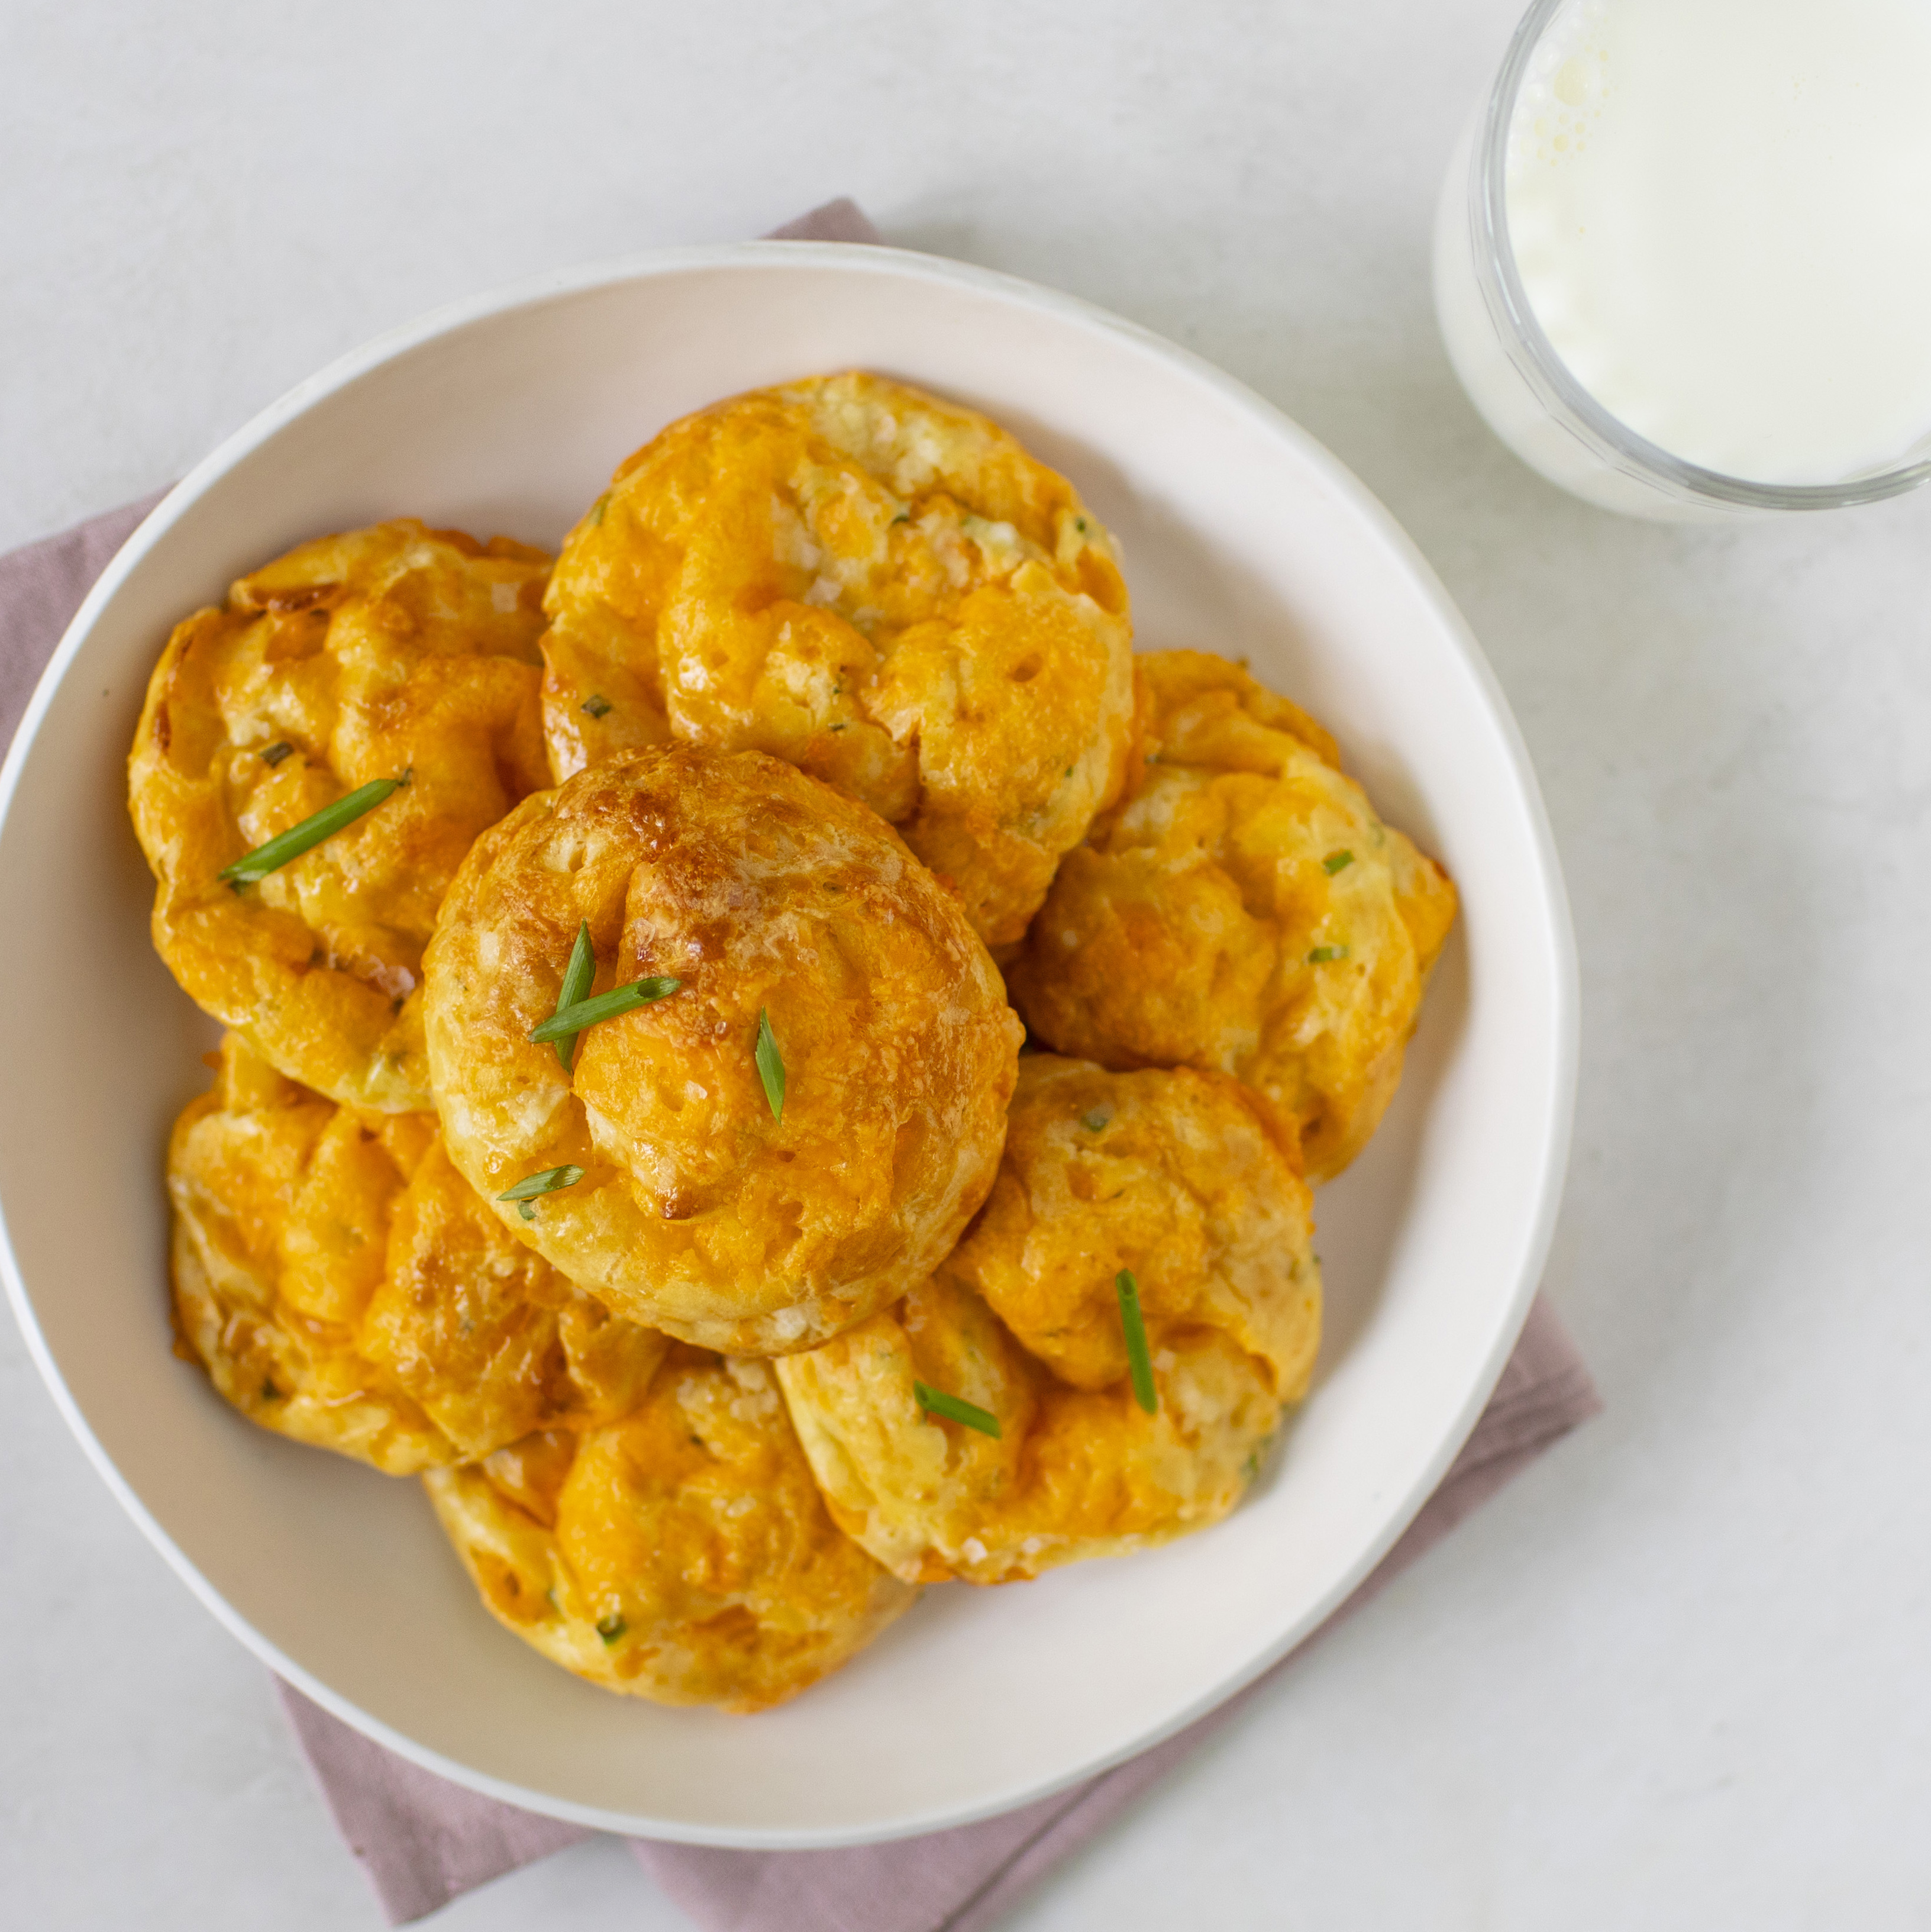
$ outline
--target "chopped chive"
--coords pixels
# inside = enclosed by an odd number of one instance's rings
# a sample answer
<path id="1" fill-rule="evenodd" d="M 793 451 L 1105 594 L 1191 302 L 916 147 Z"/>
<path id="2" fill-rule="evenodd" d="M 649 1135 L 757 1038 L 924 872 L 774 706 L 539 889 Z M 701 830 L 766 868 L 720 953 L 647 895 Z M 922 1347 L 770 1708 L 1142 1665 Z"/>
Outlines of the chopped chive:
<path id="1" fill-rule="evenodd" d="M 785 1096 L 786 1078 L 784 1066 L 766 1010 L 761 1008 L 754 1057 L 773 1118 L 781 1121 Z"/>
<path id="2" fill-rule="evenodd" d="M 529 1175 L 495 1198 L 500 1202 L 515 1202 L 523 1220 L 532 1222 L 535 1218 L 534 1200 L 553 1191 L 571 1187 L 583 1178 L 584 1169 L 567 1164 Z"/>
<path id="3" fill-rule="evenodd" d="M 293 860 L 366 814 L 409 781 L 413 773 L 406 769 L 401 776 L 372 780 L 223 868 L 217 876 L 238 892 Z"/>
<path id="4" fill-rule="evenodd" d="M 910 520 L 910 512 L 904 509 L 891 520 L 892 524 L 895 525 Z"/>
<path id="5" fill-rule="evenodd" d="M 257 754 L 262 761 L 272 769 L 292 753 L 294 747 L 286 741 L 279 741 Z"/>
<path id="6" fill-rule="evenodd" d="M 274 1401 L 281 1399 L 281 1392 L 271 1379 L 265 1378 L 262 1384 L 259 1399 L 265 1401 Z"/>
<path id="7" fill-rule="evenodd" d="M 1354 862 L 1352 851 L 1344 849 L 1330 854 L 1323 862 L 1324 871 L 1330 876 L 1336 874 Z"/>
<path id="8" fill-rule="evenodd" d="M 601 526 L 604 522 L 609 500 L 609 493 L 607 492 L 597 500 L 593 508 L 591 520 L 594 525 Z"/>
<path id="9" fill-rule="evenodd" d="M 1076 519 L 1075 527 L 1080 533 L 1085 534 L 1088 528 L 1087 520 L 1083 518 Z"/>
<path id="10" fill-rule="evenodd" d="M 555 1010 L 559 1012 L 582 1003 L 595 979 L 595 962 L 586 920 L 580 923 L 559 988 Z M 557 1038 L 553 1043 L 559 1063 L 567 1073 L 571 1070 L 577 1034 L 572 1034 Z"/>
<path id="11" fill-rule="evenodd" d="M 582 711 L 594 718 L 601 718 L 607 714 L 613 707 L 610 701 L 600 694 L 593 693 L 580 706 Z"/>
<path id="12" fill-rule="evenodd" d="M 573 1186 L 583 1178 L 584 1169 L 566 1163 L 548 1170 L 544 1170 L 526 1178 L 496 1198 L 504 1201 L 520 1201 L 535 1198 L 559 1189 Z"/>
<path id="13" fill-rule="evenodd" d="M 927 1413 L 939 1415 L 997 1439 L 1001 1437 L 1001 1426 L 997 1416 L 978 1406 L 915 1380 L 913 1390 L 920 1408 Z"/>
<path id="14" fill-rule="evenodd" d="M 1127 1349 L 1133 1392 L 1139 1406 L 1149 1414 L 1157 1412 L 1159 1403 L 1135 1277 L 1131 1270 L 1122 1269 L 1115 1278 L 1123 1330 Z"/>
<path id="15" fill-rule="evenodd" d="M 627 1622 L 620 1613 L 613 1613 L 597 1622 L 595 1627 L 597 1633 L 607 1647 L 614 1646 L 627 1632 Z"/>
<path id="16" fill-rule="evenodd" d="M 1327 963 L 1347 958 L 1349 949 L 1346 946 L 1323 946 L 1313 949 L 1306 957 L 1309 964 Z"/>
<path id="17" fill-rule="evenodd" d="M 1095 1108 L 1082 1116 L 1082 1124 L 1088 1131 L 1096 1133 L 1102 1132 L 1110 1124 L 1113 1116 L 1111 1110 L 1104 1108 Z"/>
<path id="18" fill-rule="evenodd" d="M 829 725 L 829 730 L 834 734 L 843 732 L 848 728 L 848 722 L 838 722 Z"/>
<path id="19" fill-rule="evenodd" d="M 547 1043 L 578 1034 L 592 1025 L 663 999 L 680 990 L 683 982 L 677 978 L 652 976 L 619 986 L 603 994 L 565 1006 L 560 1005 L 551 1017 L 532 1030 L 528 1036 L 532 1043 Z"/>
<path id="20" fill-rule="evenodd" d="M 1069 766 L 1065 769 L 1064 777 L 1069 778 L 1074 776 L 1075 767 Z"/>

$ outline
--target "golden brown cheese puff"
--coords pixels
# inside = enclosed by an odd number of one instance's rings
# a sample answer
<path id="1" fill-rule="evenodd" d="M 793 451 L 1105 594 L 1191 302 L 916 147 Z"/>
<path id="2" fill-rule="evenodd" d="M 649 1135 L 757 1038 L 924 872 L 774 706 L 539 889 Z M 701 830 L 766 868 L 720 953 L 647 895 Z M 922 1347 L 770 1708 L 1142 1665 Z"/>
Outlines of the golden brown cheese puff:
<path id="1" fill-rule="evenodd" d="M 1135 793 L 1069 854 L 1008 978 L 1015 1000 L 1036 1037 L 1059 1050 L 1120 1067 L 1185 1064 L 1237 1075 L 1300 1130 L 1308 1175 L 1318 1182 L 1341 1172 L 1366 1142 L 1395 1092 L 1427 976 L 1454 920 L 1456 894 L 1442 868 L 1378 817 L 1360 787 L 1341 773 L 1333 740 L 1297 706 L 1268 692 L 1239 667 L 1204 652 L 1167 652 L 1141 656 L 1151 760 Z"/>
<path id="2" fill-rule="evenodd" d="M 1132 716 L 1130 618 L 1113 541 L 1067 483 L 985 417 L 884 379 L 854 372 L 736 397 L 672 425 L 620 467 L 609 490 L 567 538 L 549 593 L 544 711 L 552 761 L 559 779 L 616 751 L 677 738 L 724 748 L 764 749 L 851 793 L 895 824 L 921 859 L 956 882 L 977 932 L 995 949 L 1018 941 L 1059 860 L 1121 789 Z"/>
<path id="3" fill-rule="evenodd" d="M 1150 1336 L 1210 1328 L 1228 1336 L 1270 1372 L 1277 1400 L 1298 1400 L 1311 1376 L 1319 1334 L 1319 1276 L 1311 1251 L 1312 1202 L 1291 1145 L 1282 1145 L 1265 1112 L 1237 1081 L 1186 1070 L 1111 1073 L 1091 1063 L 1033 1053 L 1021 1058 L 999 1175 L 986 1205 L 943 1270 L 976 1288 L 1024 1347 L 1066 1383 L 1088 1390 L 1113 1388 L 1129 1372 L 1116 1282 L 1121 1269 L 1133 1273 Z"/>
<path id="4" fill-rule="evenodd" d="M 628 1412 L 640 1397 L 666 1346 L 664 1337 L 610 1317 L 515 1242 L 456 1174 L 441 1150 L 433 1118 L 421 1115 L 357 1117 L 281 1077 L 232 1032 L 223 1042 L 214 1089 L 184 1110 L 169 1146 L 175 1312 L 182 1340 L 226 1400 L 263 1426 L 399 1474 L 487 1453 L 538 1427 L 584 1425 Z"/>
<path id="5" fill-rule="evenodd" d="M 385 1275 L 365 1310 L 359 1336 L 361 1351 L 420 1404 L 465 1460 L 475 1460 L 538 1430 L 593 1426 L 628 1413 L 641 1400 L 669 1344 L 666 1336 L 613 1316 L 514 1237 L 453 1166 L 439 1136 L 427 1150 L 396 1204 L 388 1243 Z"/>
<path id="6" fill-rule="evenodd" d="M 1042 1054 L 1024 1058 L 1000 1178 L 983 1214 L 938 1274 L 895 1307 L 823 1348 L 776 1364 L 799 1434 L 835 1518 L 877 1558 L 906 1580 L 1009 1582 L 1068 1562 L 1147 1547 L 1219 1520 L 1238 1502 L 1276 1426 L 1282 1404 L 1305 1393 L 1319 1341 L 1321 1293 L 1307 1189 L 1255 1105 L 1230 1080 L 1187 1072 L 1123 1074 Z M 1132 1393 L 1116 1280 L 1123 1269 L 1137 1277 L 1159 1406 L 1149 1415 Z M 918 1384 L 971 1402 L 998 1420 L 998 1437 L 924 1410 Z"/>
<path id="7" fill-rule="evenodd" d="M 531 1176 L 580 1169 L 580 1178 L 518 1208 L 498 1201 L 494 1210 L 558 1268 L 614 1310 L 700 1345 L 753 1354 L 811 1346 L 895 1298 L 949 1251 L 993 1182 L 1021 1034 L 994 966 L 950 895 L 873 813 L 774 758 L 670 746 L 617 756 L 528 801 L 481 840 L 453 884 L 426 960 L 427 1041 L 449 1154 L 477 1190 L 493 1199 Z M 677 991 L 583 1031 L 569 1066 L 529 1034 L 553 1013 L 579 928 L 587 923 L 598 994 L 647 978 L 676 980 Z M 782 1063 L 781 1113 L 756 1059 L 763 1021 Z"/>
<path id="8" fill-rule="evenodd" d="M 819 1496 L 766 1363 L 724 1359 L 679 1346 L 635 1413 L 579 1438 L 550 1433 L 511 1447 L 478 1468 L 435 1470 L 425 1479 L 439 1519 L 493 1615 L 551 1660 L 606 1688 L 670 1704 L 718 1704 L 733 1711 L 755 1711 L 791 1697 L 846 1661 L 914 1600 L 917 1593 L 895 1580 L 836 1528 Z"/>
<path id="9" fill-rule="evenodd" d="M 353 1456 L 392 1474 L 405 1474 L 454 1456 L 449 1441 L 397 1382 L 361 1355 L 356 1342 L 362 1314 L 383 1277 L 389 1224 L 396 1199 L 435 1133 L 433 1120 L 417 1114 L 387 1116 L 378 1128 L 282 1077 L 232 1032 L 223 1040 L 214 1090 L 190 1102 L 176 1122 L 169 1145 L 166 1178 L 174 1210 L 172 1268 L 179 1335 L 226 1400 L 254 1421 L 292 1438 Z"/>
<path id="10" fill-rule="evenodd" d="M 130 802 L 136 832 L 157 881 L 152 929 L 157 950 L 188 994 L 289 1078 L 364 1112 L 409 1112 L 430 1106 L 418 1009 L 421 956 L 448 879 L 475 836 L 548 778 L 539 717 L 541 598 L 550 560 L 542 553 L 499 537 L 484 548 L 462 534 L 403 520 L 307 544 L 232 585 L 225 605 L 200 611 L 176 627 L 153 674 L 130 760 Z M 372 781 L 406 776 L 409 782 L 359 818 L 256 884 L 235 889 L 217 876 L 226 866 Z"/>

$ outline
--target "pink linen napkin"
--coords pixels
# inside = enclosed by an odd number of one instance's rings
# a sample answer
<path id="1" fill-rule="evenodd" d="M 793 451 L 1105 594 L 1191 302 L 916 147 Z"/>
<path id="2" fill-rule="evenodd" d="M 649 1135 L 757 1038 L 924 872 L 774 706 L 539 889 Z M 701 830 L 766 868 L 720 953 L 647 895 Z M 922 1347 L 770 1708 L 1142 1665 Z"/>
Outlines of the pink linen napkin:
<path id="1" fill-rule="evenodd" d="M 978 1824 L 892 1844 L 820 1852 L 740 1852 L 643 1840 L 631 1841 L 639 1862 L 704 1932 L 985 1932 L 1031 1885 L 1117 1816 L 1292 1663 L 1306 1643 L 1256 1684 L 1163 1744 L 1066 1792 Z M 284 1706 L 333 1816 L 393 1924 L 420 1918 L 475 1886 L 589 1835 L 586 1831 L 475 1794 L 408 1763 L 341 1723 L 286 1684 L 277 1685 Z M 1586 1366 L 1553 1312 L 1538 1298 L 1489 1406 L 1442 1484 L 1382 1562 L 1321 1629 L 1330 1628 L 1360 1606 L 1554 1442 L 1601 1407 Z M 88 590 L 160 494 L 0 557 L 0 754 L 10 742 L 36 680 Z M 775 231 L 775 238 L 877 242 L 877 232 L 855 203 L 841 199 Z"/>

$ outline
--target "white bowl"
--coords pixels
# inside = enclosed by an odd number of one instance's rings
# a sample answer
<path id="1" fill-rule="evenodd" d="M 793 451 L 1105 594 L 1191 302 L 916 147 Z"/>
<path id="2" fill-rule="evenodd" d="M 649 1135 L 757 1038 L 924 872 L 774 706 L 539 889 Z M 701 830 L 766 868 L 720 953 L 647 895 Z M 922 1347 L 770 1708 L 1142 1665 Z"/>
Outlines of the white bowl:
<path id="1" fill-rule="evenodd" d="M 1577 1007 L 1572 941 L 1555 852 L 1531 772 L 1501 693 L 1444 592 L 1390 519 L 1335 460 L 1264 401 L 1190 355 L 1067 297 L 944 261 L 871 248 L 773 243 L 656 254 L 470 302 L 383 339 L 303 385 L 203 463 L 149 518 L 88 598 L 37 692 L 0 782 L 0 926 L 10 938 L 0 1022 L 0 1190 L 7 1284 L 37 1361 L 100 1474 L 191 1588 L 265 1662 L 334 1713 L 421 1765 L 529 1808 L 613 1830 L 739 1846 L 824 1846 L 922 1832 L 1012 1808 L 1132 1754 L 1225 1699 L 1312 1630 L 1387 1550 L 1436 1484 L 1480 1412 L 1525 1317 L 1552 1230 L 1571 1120 Z M 1317 1202 L 1329 1294 L 1328 1336 L 1315 1386 L 1255 1492 L 1225 1525 L 1157 1553 L 1080 1567 L 1020 1588 L 937 1589 L 854 1664 L 788 1707 L 748 1720 L 613 1698 L 554 1669 L 489 1620 L 437 1531 L 420 1490 L 247 1425 L 169 1350 L 161 1148 L 214 1031 L 175 988 L 148 943 L 150 880 L 126 819 L 123 763 L 148 672 L 171 625 L 247 568 L 307 537 L 398 514 L 553 544 L 626 454 L 673 417 L 743 388 L 850 365 L 891 373 L 988 410 L 1072 478 L 1122 539 L 1140 641 L 1237 655 L 1329 724 L 1387 814 L 1444 858 L 1461 889 L 1463 919 L 1432 986 L 1399 1099 L 1368 1154 Z"/>

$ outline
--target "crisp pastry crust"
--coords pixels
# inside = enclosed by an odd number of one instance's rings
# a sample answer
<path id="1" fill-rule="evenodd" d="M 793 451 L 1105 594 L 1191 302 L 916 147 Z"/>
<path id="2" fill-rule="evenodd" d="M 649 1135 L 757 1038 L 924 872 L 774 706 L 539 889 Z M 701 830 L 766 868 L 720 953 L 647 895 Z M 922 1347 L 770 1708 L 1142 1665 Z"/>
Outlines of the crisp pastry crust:
<path id="1" fill-rule="evenodd" d="M 189 1104 L 175 1126 L 168 1154 L 176 1324 L 184 1345 L 227 1401 L 262 1426 L 398 1474 L 489 1453 L 538 1429 L 594 1426 L 634 1408 L 665 1351 L 666 1338 L 611 1316 L 508 1234 L 446 1160 L 432 1118 L 418 1114 L 360 1117 L 284 1078 L 232 1032 L 223 1040 L 214 1090 Z"/>
<path id="2" fill-rule="evenodd" d="M 552 1660 L 605 1688 L 672 1705 L 717 1704 L 736 1712 L 757 1711 L 794 1696 L 847 1660 L 915 1600 L 916 1592 L 892 1576 L 837 1528 L 817 1492 L 766 1363 L 723 1358 L 679 1346 L 659 1372 L 646 1400 L 627 1418 L 580 1436 L 546 1433 L 500 1451 L 480 1467 L 436 1469 L 424 1478 L 438 1516 L 493 1616 Z"/>
<path id="3" fill-rule="evenodd" d="M 1066 858 L 1009 979 L 1015 1000 L 1035 1036 L 1059 1050 L 1120 1067 L 1187 1065 L 1237 1075 L 1299 1130 L 1309 1178 L 1321 1181 L 1341 1172 L 1366 1142 L 1395 1092 L 1427 976 L 1453 922 L 1457 896 L 1444 870 L 1377 815 L 1361 788 L 1341 772 L 1333 740 L 1300 709 L 1267 690 L 1240 667 L 1204 652 L 1165 652 L 1141 656 L 1150 762 L 1134 794 Z"/>
<path id="4" fill-rule="evenodd" d="M 808 1455 L 836 1520 L 880 1561 L 905 1580 L 1006 1582 L 1065 1563 L 1147 1547 L 1217 1521 L 1240 1500 L 1285 1403 L 1306 1393 L 1319 1341 L 1321 1293 L 1307 1188 L 1264 1110 L 1231 1079 L 1185 1070 L 1119 1074 L 1048 1054 L 1023 1058 L 998 1183 L 968 1236 L 934 1278 L 849 1334 L 775 1365 Z M 1137 1278 L 1159 1403 L 1150 1416 L 1134 1400 L 1115 1282 L 1123 1268 Z M 917 1382 L 970 1402 L 999 1419 L 999 1438 L 922 1411 Z"/>
<path id="5" fill-rule="evenodd" d="M 419 1014 L 420 958 L 448 881 L 477 833 L 548 778 L 539 718 L 541 599 L 550 562 L 545 554 L 499 537 L 487 544 L 403 519 L 306 544 L 233 584 L 223 607 L 201 610 L 176 627 L 153 674 L 130 760 L 130 801 L 136 830 L 157 882 L 152 934 L 161 956 L 189 994 L 285 1074 L 341 1103 L 380 1113 L 423 1111 L 430 1106 Z M 236 892 L 217 876 L 225 866 L 371 780 L 406 774 L 409 781 L 370 812 L 256 884 Z"/>
<path id="6" fill-rule="evenodd" d="M 433 1079 L 451 1156 L 479 1192 L 493 1198 L 530 1174 L 572 1166 L 583 1178 L 535 1202 L 527 1223 L 508 1203 L 495 1209 L 556 1268 L 615 1310 L 702 1346 L 763 1354 L 813 1346 L 893 1300 L 949 1251 L 993 1182 L 1021 1034 L 995 969 L 957 902 L 872 812 L 772 757 L 672 746 L 620 754 L 528 801 L 481 839 L 451 887 L 426 961 L 427 1040 Z M 574 938 L 586 922 L 596 958 L 595 992 L 652 976 L 677 979 L 679 992 L 583 1033 L 570 1070 L 529 1034 L 553 1012 Z M 764 1015 L 785 1069 L 781 1118 L 775 1117 L 754 1055 Z"/>
<path id="7" fill-rule="evenodd" d="M 565 543 L 548 594 L 544 716 L 553 765 L 559 779 L 619 750 L 670 740 L 772 752 L 859 798 L 899 828 L 913 852 L 956 884 L 977 932 L 995 949 L 1016 944 L 1046 891 L 1057 862 L 1121 789 L 1133 718 L 1130 617 L 1113 540 L 1068 484 L 985 417 L 880 377 L 850 372 L 738 396 L 673 424 L 630 458 Z"/>

